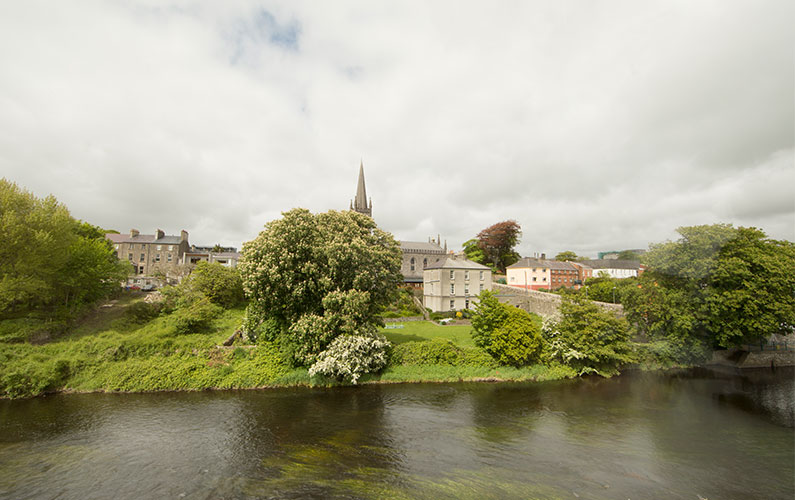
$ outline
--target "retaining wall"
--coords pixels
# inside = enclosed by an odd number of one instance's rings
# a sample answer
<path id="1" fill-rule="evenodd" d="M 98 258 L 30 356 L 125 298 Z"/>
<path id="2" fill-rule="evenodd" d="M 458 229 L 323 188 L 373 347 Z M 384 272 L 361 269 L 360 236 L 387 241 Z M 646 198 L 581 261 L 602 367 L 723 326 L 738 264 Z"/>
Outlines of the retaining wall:
<path id="1" fill-rule="evenodd" d="M 512 305 L 533 313 L 538 314 L 544 318 L 559 319 L 560 315 L 560 304 L 562 300 L 561 296 L 553 293 L 522 289 L 500 284 L 493 284 L 492 289 L 500 302 Z M 623 307 L 619 304 L 614 304 L 599 302 L 593 302 L 605 310 L 610 311 L 620 316 L 624 315 Z"/>

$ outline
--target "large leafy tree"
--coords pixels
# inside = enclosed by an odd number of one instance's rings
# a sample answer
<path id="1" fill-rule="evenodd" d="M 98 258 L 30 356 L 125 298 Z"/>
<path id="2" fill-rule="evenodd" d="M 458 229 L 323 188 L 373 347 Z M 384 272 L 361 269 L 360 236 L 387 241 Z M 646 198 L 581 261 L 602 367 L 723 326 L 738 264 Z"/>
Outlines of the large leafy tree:
<path id="1" fill-rule="evenodd" d="M 482 264 L 491 266 L 500 272 L 504 273 L 507 266 L 517 262 L 521 256 L 513 249 L 519 242 L 521 235 L 521 227 L 515 220 L 507 220 L 495 224 L 481 231 L 477 236 L 476 245 L 470 240 L 464 244 L 464 251 L 468 258 Z"/>
<path id="2" fill-rule="evenodd" d="M 555 261 L 577 261 L 579 258 L 575 252 L 566 250 L 568 251 L 563 251 L 559 253 L 555 256 Z"/>
<path id="3" fill-rule="evenodd" d="M 631 321 L 652 338 L 665 338 L 680 346 L 731 347 L 762 340 L 776 333 L 791 333 L 795 324 L 795 274 L 795 247 L 792 242 L 769 240 L 762 231 L 754 228 L 735 228 L 727 224 L 710 225 L 678 228 L 681 238 L 677 241 L 653 245 L 649 253 L 644 256 L 648 269 L 639 280 L 635 292 L 621 297 Z"/>
<path id="4" fill-rule="evenodd" d="M 129 272 L 129 264 L 118 261 L 112 247 L 104 238 L 104 232 L 99 228 L 72 218 L 66 207 L 51 196 L 42 199 L 4 179 L 0 179 L 0 270 L 0 318 L 37 311 L 60 309 L 67 313 L 105 296 L 116 289 Z"/>
<path id="5" fill-rule="evenodd" d="M 245 291 L 250 300 L 246 329 L 256 336 L 261 325 L 266 328 L 269 339 L 278 334 L 293 349 L 295 362 L 308 364 L 340 334 L 372 334 L 380 324 L 379 311 L 393 300 L 402 277 L 400 273 L 401 256 L 398 244 L 390 234 L 379 229 L 370 217 L 350 211 L 313 214 L 304 209 L 294 209 L 283 214 L 282 218 L 268 223 L 263 231 L 252 241 L 245 244 L 239 267 Z"/>

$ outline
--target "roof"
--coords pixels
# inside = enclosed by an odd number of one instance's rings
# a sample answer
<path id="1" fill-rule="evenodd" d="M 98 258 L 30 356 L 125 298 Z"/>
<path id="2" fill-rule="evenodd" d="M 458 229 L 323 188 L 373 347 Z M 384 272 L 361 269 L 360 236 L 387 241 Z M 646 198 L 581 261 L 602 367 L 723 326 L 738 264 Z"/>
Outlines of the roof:
<path id="1" fill-rule="evenodd" d="M 557 270 L 577 270 L 576 266 L 569 262 L 552 260 L 531 258 L 521 258 L 518 262 L 507 267 L 508 269 L 523 268 L 547 268 Z"/>
<path id="2" fill-rule="evenodd" d="M 425 270 L 434 269 L 462 269 L 485 270 L 492 270 L 488 267 L 467 259 L 456 258 L 451 256 L 438 263 L 425 267 Z"/>
<path id="3" fill-rule="evenodd" d="M 640 269 L 640 262 L 628 260 L 608 259 L 596 259 L 594 260 L 587 260 L 582 263 L 594 269 L 627 269 L 636 270 Z"/>
<path id="4" fill-rule="evenodd" d="M 128 234 L 106 233 L 105 237 L 114 243 L 140 243 L 163 244 L 172 245 L 181 243 L 181 236 L 167 235 L 163 236 L 162 238 L 156 239 L 155 235 L 151 235 L 139 234 L 132 237 Z"/>
<path id="5" fill-rule="evenodd" d="M 445 253 L 444 249 L 436 243 L 432 242 L 425 242 L 403 241 L 399 242 L 401 250 L 405 252 L 428 253 Z"/>
<path id="6" fill-rule="evenodd" d="M 357 185 L 357 189 L 356 196 L 354 202 L 354 209 L 359 210 L 367 210 L 368 208 L 366 191 L 364 174 L 363 169 L 363 162 L 360 162 L 360 167 L 358 180 Z"/>

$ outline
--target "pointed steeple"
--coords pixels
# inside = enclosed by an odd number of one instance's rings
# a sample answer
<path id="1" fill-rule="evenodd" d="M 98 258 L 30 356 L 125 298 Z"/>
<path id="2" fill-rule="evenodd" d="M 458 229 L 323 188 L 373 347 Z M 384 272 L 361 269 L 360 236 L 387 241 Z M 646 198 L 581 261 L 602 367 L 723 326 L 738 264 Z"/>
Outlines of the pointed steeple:
<path id="1" fill-rule="evenodd" d="M 356 196 L 352 208 L 355 211 L 372 217 L 372 202 L 371 199 L 368 207 L 368 201 L 366 193 L 365 180 L 363 166 L 363 161 L 360 161 L 360 167 L 358 179 Z"/>

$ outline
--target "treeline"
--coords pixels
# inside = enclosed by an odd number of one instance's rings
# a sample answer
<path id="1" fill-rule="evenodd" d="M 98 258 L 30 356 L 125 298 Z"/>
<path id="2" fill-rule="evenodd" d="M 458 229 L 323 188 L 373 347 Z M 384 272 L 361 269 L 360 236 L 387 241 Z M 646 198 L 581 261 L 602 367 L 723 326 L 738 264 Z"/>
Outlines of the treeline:
<path id="1" fill-rule="evenodd" d="M 39 198 L 6 179 L 0 179 L 0 320 L 32 316 L 62 319 L 70 317 L 87 305 L 114 293 L 130 271 L 129 263 L 119 261 L 110 242 L 106 240 L 102 229 L 72 217 L 67 208 L 52 196 Z"/>

